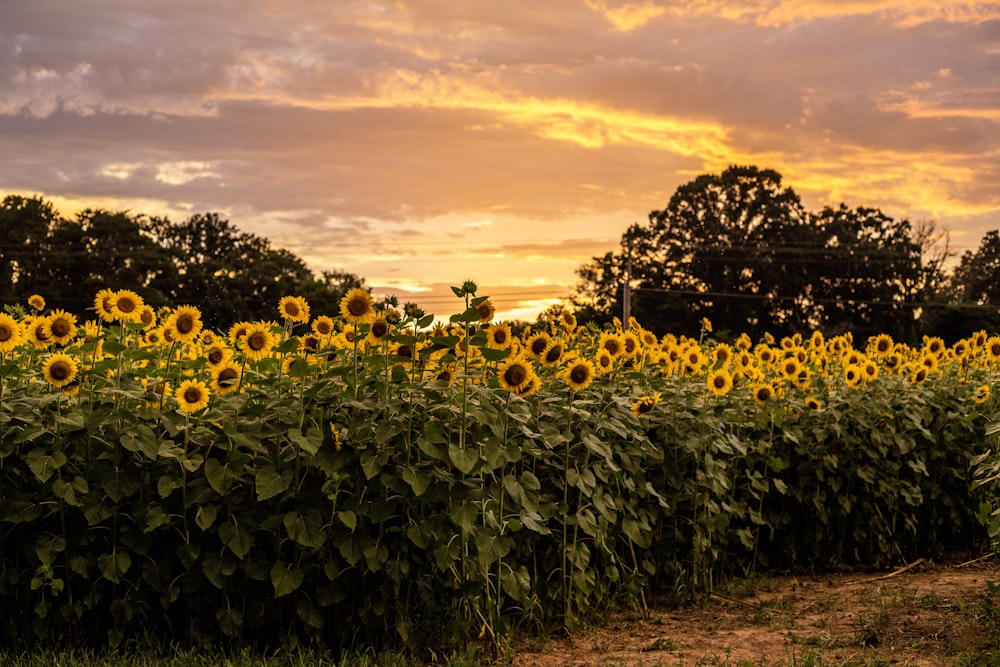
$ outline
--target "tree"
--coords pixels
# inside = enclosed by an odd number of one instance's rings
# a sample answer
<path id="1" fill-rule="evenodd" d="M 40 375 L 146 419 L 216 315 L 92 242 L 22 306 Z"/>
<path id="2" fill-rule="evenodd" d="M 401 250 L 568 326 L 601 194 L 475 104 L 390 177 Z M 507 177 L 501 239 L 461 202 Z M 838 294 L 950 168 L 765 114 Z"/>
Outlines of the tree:
<path id="1" fill-rule="evenodd" d="M 195 215 L 180 224 L 164 219 L 155 220 L 153 226 L 155 237 L 169 253 L 176 275 L 172 282 L 161 286 L 169 302 L 176 305 L 189 303 L 200 307 L 206 327 L 226 327 L 240 320 L 269 320 L 277 318 L 277 305 L 282 296 L 294 294 L 298 286 L 312 278 L 312 274 L 303 261 L 287 250 L 273 248 L 267 239 L 243 232 L 214 213 Z"/>
<path id="2" fill-rule="evenodd" d="M 52 225 L 48 240 L 49 248 L 44 259 L 35 270 L 39 290 L 58 288 L 53 295 L 60 307 L 80 314 L 93 309 L 94 295 L 101 289 L 129 289 L 139 294 L 151 307 L 166 305 L 166 298 L 160 286 L 173 280 L 174 270 L 167 253 L 150 234 L 147 228 L 149 221 L 142 216 L 121 212 L 87 209 L 71 220 L 61 218 Z"/>
<path id="3" fill-rule="evenodd" d="M 923 265 L 924 249 L 914 236 L 910 223 L 905 220 L 897 221 L 876 209 L 860 207 L 853 210 L 842 204 L 837 208 L 826 207 L 814 218 L 823 233 L 823 247 L 815 250 L 813 258 L 814 275 L 809 291 L 814 301 L 820 328 L 830 334 L 851 331 L 862 340 L 871 335 L 887 333 L 900 340 L 912 341 L 916 338 L 917 324 L 916 319 L 929 291 L 929 286 L 937 283 L 936 274 Z"/>
<path id="4" fill-rule="evenodd" d="M 734 166 L 719 175 L 704 175 L 677 189 L 664 210 L 650 212 L 648 226 L 632 225 L 622 237 L 622 252 L 610 253 L 581 268 L 576 304 L 588 304 L 596 313 L 610 316 L 609 310 L 620 311 L 622 296 L 618 286 L 628 269 L 633 295 L 631 312 L 641 323 L 655 331 L 696 332 L 702 317 L 709 317 L 719 330 L 761 332 L 783 330 L 798 324 L 794 306 L 800 295 L 799 286 L 806 275 L 806 266 L 799 258 L 798 246 L 816 234 L 808 225 L 808 217 L 796 193 L 781 186 L 781 177 L 776 171 Z"/>
<path id="5" fill-rule="evenodd" d="M 596 258 L 576 271 L 581 280 L 574 301 L 579 319 L 606 320 L 622 312 L 622 288 L 628 276 L 632 294 L 631 311 L 643 325 L 657 332 L 696 333 L 704 316 L 711 320 L 718 334 L 745 332 L 758 337 L 767 331 L 777 336 L 816 329 L 834 334 L 850 330 L 861 336 L 884 331 L 907 341 L 916 336 L 916 306 L 943 283 L 941 268 L 945 257 L 928 252 L 935 229 L 925 225 L 914 232 L 907 220 L 896 221 L 873 208 L 826 207 L 818 214 L 807 213 L 793 189 L 781 187 L 781 175 L 772 170 L 733 166 L 719 175 L 704 175 L 677 189 L 664 210 L 651 212 L 648 226 L 633 225 L 622 235 L 621 250 Z"/>
<path id="6" fill-rule="evenodd" d="M 57 220 L 57 213 L 52 205 L 39 197 L 28 198 L 15 195 L 7 195 L 0 206 L 0 302 L 8 303 L 26 299 L 33 291 L 37 291 L 37 285 L 34 281 L 33 270 L 43 261 L 48 248 L 47 238 L 51 225 Z"/>
<path id="7" fill-rule="evenodd" d="M 964 302 L 1000 306 L 1000 232 L 993 230 L 985 234 L 976 252 L 968 251 L 964 253 L 954 273 L 954 279 L 960 299 Z"/>

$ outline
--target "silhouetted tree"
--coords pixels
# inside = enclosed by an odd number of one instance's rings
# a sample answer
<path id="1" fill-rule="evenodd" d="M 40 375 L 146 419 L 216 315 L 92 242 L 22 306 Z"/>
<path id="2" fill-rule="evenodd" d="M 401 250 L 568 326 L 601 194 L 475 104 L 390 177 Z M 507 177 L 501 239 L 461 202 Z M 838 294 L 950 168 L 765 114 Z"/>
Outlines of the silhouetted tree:
<path id="1" fill-rule="evenodd" d="M 711 320 L 717 332 L 784 335 L 814 329 L 832 332 L 851 330 L 862 336 L 884 331 L 905 340 L 916 336 L 915 307 L 943 282 L 939 263 L 925 263 L 926 235 L 917 239 L 908 221 L 896 221 L 875 209 L 826 208 L 818 214 L 807 213 L 793 189 L 781 187 L 781 176 L 773 170 L 733 166 L 719 175 L 704 175 L 677 189 L 664 210 L 650 213 L 648 226 L 633 225 L 622 235 L 621 250 L 598 257 L 577 271 L 580 280 L 574 302 L 579 320 L 605 321 L 622 313 L 622 288 L 629 273 L 632 294 L 631 313 L 644 325 L 657 332 L 696 333 L 704 316 Z"/>
<path id="2" fill-rule="evenodd" d="M 984 236 L 977 250 L 964 253 L 954 273 L 954 278 L 961 301 L 967 302 L 1000 306 L 1000 230 L 991 230 Z"/>

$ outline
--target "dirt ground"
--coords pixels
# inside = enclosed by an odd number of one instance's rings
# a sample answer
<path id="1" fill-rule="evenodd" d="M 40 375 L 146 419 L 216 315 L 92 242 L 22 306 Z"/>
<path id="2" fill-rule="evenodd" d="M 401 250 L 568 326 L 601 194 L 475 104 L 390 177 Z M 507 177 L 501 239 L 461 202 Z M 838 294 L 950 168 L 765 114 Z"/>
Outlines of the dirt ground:
<path id="1" fill-rule="evenodd" d="M 1000 585 L 1000 562 L 996 556 L 937 563 L 921 560 L 894 571 L 798 577 L 762 577 L 726 583 L 702 603 L 671 609 L 650 605 L 650 610 L 625 613 L 608 620 L 607 625 L 579 630 L 569 636 L 546 638 L 517 648 L 514 667 L 596 666 L 607 667 L 658 666 L 778 666 L 905 665 L 913 667 L 951 665 L 995 665 L 1000 658 L 1000 589 L 991 592 L 987 582 Z"/>

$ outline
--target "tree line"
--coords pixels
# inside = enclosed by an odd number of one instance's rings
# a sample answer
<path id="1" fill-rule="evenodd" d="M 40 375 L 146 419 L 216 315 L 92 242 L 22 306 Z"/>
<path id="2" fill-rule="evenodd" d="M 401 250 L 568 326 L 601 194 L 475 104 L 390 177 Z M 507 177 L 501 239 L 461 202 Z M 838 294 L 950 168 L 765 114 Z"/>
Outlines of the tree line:
<path id="1" fill-rule="evenodd" d="M 634 224 L 622 234 L 620 247 L 578 268 L 579 281 L 572 301 L 578 320 L 606 322 L 629 313 L 653 332 L 697 333 L 706 317 L 718 332 L 785 335 L 814 330 L 835 334 L 851 331 L 861 338 L 887 332 L 899 341 L 915 342 L 926 334 L 953 340 L 977 329 L 1000 330 L 1000 234 L 994 230 L 985 235 L 978 250 L 965 252 L 954 267 L 947 232 L 926 221 L 915 224 L 894 219 L 873 208 L 827 207 L 818 212 L 807 211 L 795 191 L 782 185 L 779 172 L 752 166 L 732 166 L 720 174 L 705 174 L 678 188 L 664 209 L 650 212 L 647 224 Z"/>
<path id="2" fill-rule="evenodd" d="M 61 217 L 51 203 L 39 197 L 8 195 L 0 206 L 0 303 L 24 303 L 32 293 L 42 294 L 50 306 L 82 315 L 93 308 L 94 295 L 101 289 L 131 289 L 153 307 L 190 303 L 200 308 L 206 326 L 226 327 L 239 320 L 275 320 L 277 303 L 285 294 L 305 297 L 317 312 L 336 313 L 341 296 L 353 287 L 363 287 L 363 279 L 346 271 L 324 271 L 317 275 L 291 251 L 273 247 L 268 239 L 241 231 L 216 213 L 196 214 L 181 222 L 131 213 L 88 208 L 72 218 Z"/>

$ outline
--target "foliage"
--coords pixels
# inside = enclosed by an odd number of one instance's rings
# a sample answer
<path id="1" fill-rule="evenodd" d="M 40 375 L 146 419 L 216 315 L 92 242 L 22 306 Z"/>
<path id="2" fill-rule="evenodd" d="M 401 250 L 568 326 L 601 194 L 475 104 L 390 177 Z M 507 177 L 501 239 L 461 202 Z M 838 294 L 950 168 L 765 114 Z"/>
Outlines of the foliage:
<path id="1" fill-rule="evenodd" d="M 979 332 L 950 347 L 931 339 L 914 348 L 881 336 L 855 344 L 851 335 L 751 339 L 742 335 L 733 347 L 713 340 L 706 320 L 699 338 L 654 335 L 634 321 L 605 328 L 579 327 L 568 311 L 516 337 L 493 318 L 492 304 L 470 283 L 453 289 L 463 304 L 447 323 L 372 300 L 365 290 L 349 290 L 336 313 L 317 315 L 300 297 L 282 297 L 265 322 L 238 322 L 227 332 L 203 328 L 198 309 L 184 305 L 143 323 L 139 297 L 125 289 L 94 300 L 102 320 L 78 326 L 36 299 L 9 307 L 0 322 L 0 643 L 31 647 L 55 642 L 95 648 L 160 636 L 185 645 L 236 647 L 312 646 L 335 651 L 361 646 L 457 648 L 478 637 L 500 649 L 517 628 L 570 627 L 617 603 L 641 603 L 652 589 L 672 591 L 679 600 L 711 590 L 717 577 L 764 568 L 833 568 L 854 563 L 885 564 L 958 547 L 978 547 L 987 539 L 979 504 L 995 501 L 993 485 L 971 490 L 973 460 L 988 451 L 987 425 L 995 419 L 1000 340 Z"/>
<path id="2" fill-rule="evenodd" d="M 11 196 L 6 197 L 0 205 L 0 296 L 7 302 L 24 301 L 31 293 L 47 293 L 52 306 L 78 313 L 90 308 L 94 293 L 108 285 L 128 285 L 155 308 L 178 303 L 200 303 L 204 321 L 211 326 L 223 326 L 240 319 L 262 319 L 282 295 L 296 293 L 309 297 L 316 306 L 333 309 L 349 288 L 362 286 L 362 279 L 342 271 L 325 271 L 317 278 L 301 259 L 285 249 L 274 248 L 267 239 L 241 231 L 216 214 L 196 214 L 181 222 L 105 210 L 84 210 L 71 220 L 61 218 L 51 205 L 40 198 Z"/>
<path id="3" fill-rule="evenodd" d="M 831 335 L 851 331 L 863 337 L 884 332 L 902 340 L 916 341 L 915 306 L 935 296 L 942 279 L 940 258 L 926 257 L 927 225 L 913 229 L 908 221 L 896 221 L 874 209 L 826 208 L 818 213 L 807 213 L 795 191 L 781 185 L 781 175 L 772 170 L 734 166 L 717 175 L 707 174 L 679 187 L 664 210 L 650 212 L 648 225 L 633 225 L 622 235 L 621 250 L 598 257 L 578 270 L 580 280 L 575 301 L 581 321 L 605 322 L 622 310 L 622 288 L 627 274 L 631 287 L 631 314 L 658 333 L 670 331 L 694 334 L 701 318 L 709 315 L 721 331 L 782 335 L 815 328 Z"/>
<path id="4" fill-rule="evenodd" d="M 962 290 L 962 301 L 981 304 L 1000 305 L 1000 231 L 992 230 L 985 235 L 975 252 L 968 251 L 961 257 L 959 266 L 955 269 L 955 280 Z"/>

